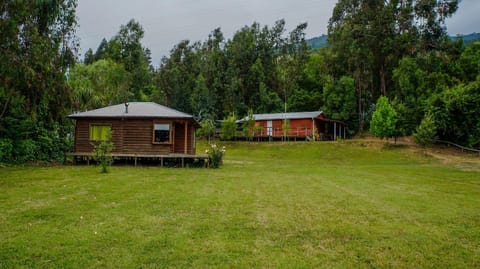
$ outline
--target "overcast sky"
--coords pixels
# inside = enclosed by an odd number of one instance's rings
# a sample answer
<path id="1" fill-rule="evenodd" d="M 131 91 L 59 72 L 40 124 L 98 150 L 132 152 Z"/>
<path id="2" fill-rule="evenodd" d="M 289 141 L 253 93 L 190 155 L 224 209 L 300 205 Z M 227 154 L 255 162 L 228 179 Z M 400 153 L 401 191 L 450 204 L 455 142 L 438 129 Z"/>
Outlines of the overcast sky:
<path id="1" fill-rule="evenodd" d="M 120 25 L 125 24 L 132 18 L 136 20 L 143 26 L 145 33 L 143 44 L 151 50 L 153 64 L 158 66 L 161 58 L 168 55 L 173 46 L 182 40 L 204 41 L 213 29 L 220 27 L 226 38 L 231 38 L 234 32 L 246 25 L 250 25 L 255 21 L 263 25 L 271 26 L 279 19 L 285 19 L 287 31 L 291 30 L 297 25 L 304 22 L 308 22 L 307 38 L 318 36 L 327 32 L 327 24 L 337 0 L 79 0 L 77 11 L 79 26 L 77 33 L 80 39 L 81 53 L 91 48 L 95 51 L 103 37 L 109 39 L 119 31 Z M 466 34 L 480 31 L 480 0 L 462 0 L 459 10 L 447 23 L 449 33 L 453 35 L 460 34 Z"/>

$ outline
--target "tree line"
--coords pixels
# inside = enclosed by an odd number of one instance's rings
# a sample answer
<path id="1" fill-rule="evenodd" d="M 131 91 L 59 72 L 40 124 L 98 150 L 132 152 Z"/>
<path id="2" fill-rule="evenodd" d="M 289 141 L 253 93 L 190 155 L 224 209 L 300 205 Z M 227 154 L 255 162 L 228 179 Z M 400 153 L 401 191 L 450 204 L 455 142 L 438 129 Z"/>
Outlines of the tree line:
<path id="1" fill-rule="evenodd" d="M 478 42 L 466 45 L 460 40 L 452 40 L 446 35 L 445 20 L 454 14 L 458 7 L 458 0 L 436 0 L 430 1 L 408 0 L 341 0 L 336 4 L 328 26 L 328 46 L 314 50 L 310 49 L 305 40 L 306 23 L 300 24 L 290 31 L 285 30 L 285 20 L 279 20 L 270 27 L 254 23 L 240 29 L 229 39 L 225 38 L 220 28 L 214 29 L 204 41 L 181 41 L 173 47 L 168 56 L 163 57 L 158 67 L 152 66 L 150 50 L 142 45 L 144 30 L 138 22 L 132 20 L 121 26 L 115 37 L 101 39 L 97 50 L 89 49 L 81 62 L 76 59 L 78 44 L 75 36 L 76 22 L 75 14 L 76 0 L 58 1 L 5 1 L 0 4 L 1 12 L 0 111 L 0 162 L 59 159 L 71 146 L 72 123 L 65 116 L 71 113 L 129 101 L 154 101 L 193 115 L 200 121 L 209 122 L 230 117 L 244 117 L 250 110 L 256 113 L 290 112 L 322 110 L 330 117 L 347 122 L 350 135 L 370 129 L 370 122 L 380 96 L 384 96 L 395 112 L 394 130 L 388 136 L 412 135 L 426 116 L 435 128 L 435 137 L 472 147 L 480 148 L 480 75 L 480 46 Z"/>

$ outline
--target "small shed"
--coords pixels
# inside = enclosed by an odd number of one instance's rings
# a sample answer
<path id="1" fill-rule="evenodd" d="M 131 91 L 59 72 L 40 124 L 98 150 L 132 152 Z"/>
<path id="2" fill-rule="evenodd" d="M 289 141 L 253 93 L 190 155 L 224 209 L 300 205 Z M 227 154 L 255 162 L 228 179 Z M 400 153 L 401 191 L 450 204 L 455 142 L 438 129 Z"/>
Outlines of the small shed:
<path id="1" fill-rule="evenodd" d="M 299 112 L 281 113 L 259 114 L 254 114 L 255 126 L 259 127 L 254 129 L 258 130 L 254 133 L 254 137 L 263 138 L 280 138 L 285 137 L 294 139 L 299 138 L 315 137 L 315 132 L 319 133 L 318 134 L 317 140 L 337 140 L 337 138 L 346 138 L 346 125 L 342 121 L 326 118 L 324 113 L 321 111 L 314 111 L 312 112 Z M 286 120 L 287 122 L 288 129 L 284 130 Z M 244 118 L 239 121 L 241 123 L 248 118 Z"/>
<path id="2" fill-rule="evenodd" d="M 151 156 L 188 155 L 195 155 L 196 151 L 195 131 L 199 125 L 191 115 L 151 102 L 130 102 L 132 103 L 119 104 L 89 111 L 72 114 L 68 117 L 76 121 L 75 127 L 74 156 L 88 156 L 93 150 L 93 145 L 105 139 L 106 133 L 111 130 L 114 147 L 112 155 L 120 157 L 131 156 L 141 156 L 146 157 Z"/>

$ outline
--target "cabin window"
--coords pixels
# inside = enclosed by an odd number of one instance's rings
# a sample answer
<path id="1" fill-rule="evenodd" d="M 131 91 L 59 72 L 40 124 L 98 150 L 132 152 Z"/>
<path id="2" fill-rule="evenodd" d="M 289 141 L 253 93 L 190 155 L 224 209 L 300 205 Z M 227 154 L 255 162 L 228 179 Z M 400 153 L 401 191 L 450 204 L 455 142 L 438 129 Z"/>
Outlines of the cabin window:
<path id="1" fill-rule="evenodd" d="M 106 140 L 109 133 L 111 134 L 111 126 L 109 125 L 90 125 L 89 135 L 90 141 L 104 141 Z"/>
<path id="2" fill-rule="evenodd" d="M 170 143 L 170 137 L 171 131 L 170 133 L 171 128 L 170 124 L 154 124 L 154 143 Z"/>

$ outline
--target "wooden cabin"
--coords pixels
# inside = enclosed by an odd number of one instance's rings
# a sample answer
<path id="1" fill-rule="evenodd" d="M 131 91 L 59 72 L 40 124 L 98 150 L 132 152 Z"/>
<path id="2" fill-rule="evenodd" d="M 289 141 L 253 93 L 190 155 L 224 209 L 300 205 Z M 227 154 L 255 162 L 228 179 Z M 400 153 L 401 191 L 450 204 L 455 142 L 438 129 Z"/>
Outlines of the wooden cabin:
<path id="1" fill-rule="evenodd" d="M 182 156 L 194 156 L 196 152 L 195 132 L 198 124 L 191 115 L 151 102 L 133 102 L 131 103 L 119 104 L 89 111 L 72 114 L 68 117 L 75 120 L 74 156 L 91 156 L 93 145 L 105 139 L 107 132 L 111 131 L 114 147 L 112 155 L 119 157 L 135 156 L 148 157 L 162 156 L 167 157 L 171 155 Z"/>
<path id="2" fill-rule="evenodd" d="M 318 140 L 336 140 L 339 138 L 346 138 L 346 125 L 340 121 L 331 119 L 327 119 L 322 111 L 316 111 L 312 112 L 299 112 L 283 113 L 261 114 L 254 114 L 253 116 L 255 120 L 256 132 L 254 132 L 254 137 L 259 138 L 274 138 L 281 139 L 285 138 L 290 139 L 303 139 L 312 138 Z M 287 121 L 288 130 L 284 130 L 284 122 Z M 238 122 L 241 123 L 247 119 L 246 117 Z M 314 135 L 316 131 L 318 135 Z"/>

